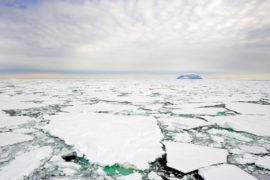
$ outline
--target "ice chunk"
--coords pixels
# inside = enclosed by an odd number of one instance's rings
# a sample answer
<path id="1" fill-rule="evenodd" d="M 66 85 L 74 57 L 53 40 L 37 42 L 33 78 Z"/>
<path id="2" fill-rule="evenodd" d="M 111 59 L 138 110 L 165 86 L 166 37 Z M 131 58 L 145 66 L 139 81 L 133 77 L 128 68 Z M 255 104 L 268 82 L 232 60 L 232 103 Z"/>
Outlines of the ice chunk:
<path id="1" fill-rule="evenodd" d="M 76 113 L 63 113 L 58 115 L 49 117 L 51 121 L 47 128 L 50 132 L 50 133 L 65 140 L 67 144 L 73 145 L 88 157 L 91 162 L 96 162 L 105 165 L 112 165 L 116 163 L 122 164 L 125 163 L 129 163 L 134 165 L 140 169 L 147 169 L 149 165 L 148 162 L 152 162 L 158 157 L 160 157 L 163 153 L 160 142 L 163 137 L 158 126 L 156 121 L 153 117 L 133 116 L 125 116 L 105 114 L 91 113 L 78 114 Z"/>
<path id="2" fill-rule="evenodd" d="M 35 169 L 42 165 L 42 160 L 50 155 L 52 151 L 51 147 L 47 146 L 46 147 L 42 147 L 38 149 L 25 153 L 19 156 L 18 156 L 6 166 L 2 167 L 0 170 L 0 179 L 6 180 L 10 179 L 15 180 L 24 179 L 24 176 L 26 176 L 33 172 Z"/>
<path id="3" fill-rule="evenodd" d="M 247 152 L 257 154 L 265 154 L 269 152 L 263 147 L 254 146 L 246 145 L 242 145 L 238 146 L 241 147 L 239 148 Z"/>
<path id="4" fill-rule="evenodd" d="M 230 109 L 231 110 L 235 111 L 242 114 L 259 114 L 263 115 L 267 114 L 270 115 L 270 106 L 268 105 L 263 105 L 251 103 L 243 103 L 237 102 L 233 102 L 231 103 L 226 103 L 226 108 Z"/>
<path id="5" fill-rule="evenodd" d="M 222 163 L 226 162 L 226 159 L 228 154 L 227 150 L 221 149 L 213 148 L 197 145 L 185 143 L 179 143 L 167 141 L 164 144 L 166 148 L 167 156 L 167 165 L 182 172 L 187 173 L 193 171 L 202 167 L 208 166 L 214 164 Z"/>
<path id="6" fill-rule="evenodd" d="M 174 137 L 174 140 L 179 142 L 183 142 L 187 143 L 192 141 L 192 138 L 190 134 L 186 132 L 182 132 L 184 133 L 178 133 L 174 134 L 173 139 Z"/>
<path id="7" fill-rule="evenodd" d="M 243 131 L 251 133 L 262 136 L 270 136 L 270 129 L 269 131 L 270 123 L 270 116 L 247 115 L 237 115 L 236 116 L 232 116 L 212 117 L 207 117 L 207 120 L 217 124 L 225 128 L 233 129 L 234 130 L 239 131 Z"/>
<path id="8" fill-rule="evenodd" d="M 176 117 L 169 117 L 167 118 L 160 118 L 159 121 L 162 121 L 160 122 L 168 127 L 165 129 L 172 130 L 185 129 L 189 129 L 202 126 L 206 126 L 211 124 L 213 124 L 196 118 L 192 118 Z"/>
<path id="9" fill-rule="evenodd" d="M 256 161 L 255 162 L 256 165 L 265 169 L 269 169 L 270 171 L 270 156 L 264 156 L 266 157 L 261 157 Z"/>
<path id="10" fill-rule="evenodd" d="M 158 177 L 158 174 L 154 172 L 150 172 L 148 175 L 148 179 L 151 180 L 162 180 L 163 178 L 162 179 L 159 175 Z"/>
<path id="11" fill-rule="evenodd" d="M 10 127 L 22 124 L 27 123 L 27 122 L 32 120 L 31 118 L 24 116 L 10 116 L 2 111 L 0 109 L 0 128 L 9 127 Z"/>
<path id="12" fill-rule="evenodd" d="M 220 112 L 225 112 L 226 110 L 222 108 L 218 108 L 213 107 L 209 108 L 190 108 L 176 109 L 171 111 L 175 114 L 187 114 L 204 115 L 215 115 Z"/>
<path id="13" fill-rule="evenodd" d="M 204 178 L 204 180 L 242 180 L 256 180 L 256 178 L 250 175 L 236 166 L 227 164 L 221 164 L 223 165 L 214 166 L 203 168 L 199 170 L 199 174 Z"/>
<path id="14" fill-rule="evenodd" d="M 32 136 L 21 134 L 17 134 L 9 132 L 5 133 L 0 133 L 0 147 L 3 146 L 11 145 L 14 144 L 18 143 L 32 140 L 33 138 Z"/>

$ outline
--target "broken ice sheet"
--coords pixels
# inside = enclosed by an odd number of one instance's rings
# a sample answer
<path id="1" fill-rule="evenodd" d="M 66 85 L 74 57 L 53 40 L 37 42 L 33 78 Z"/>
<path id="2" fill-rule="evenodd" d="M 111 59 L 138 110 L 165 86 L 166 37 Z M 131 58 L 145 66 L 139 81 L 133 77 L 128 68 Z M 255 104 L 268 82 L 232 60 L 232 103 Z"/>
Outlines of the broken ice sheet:
<path id="1" fill-rule="evenodd" d="M 270 156 L 264 156 L 266 157 L 261 157 L 256 161 L 255 162 L 256 165 L 262 168 L 270 170 Z"/>
<path id="2" fill-rule="evenodd" d="M 214 148 L 186 143 L 179 143 L 175 142 L 165 141 L 164 144 L 166 148 L 167 156 L 167 166 L 171 167 L 180 171 L 184 173 L 187 173 L 203 167 L 215 164 L 222 163 L 226 162 L 228 153 L 227 150 Z"/>
<path id="3" fill-rule="evenodd" d="M 24 179 L 24 176 L 27 176 L 44 163 L 45 162 L 41 161 L 47 157 L 49 157 L 52 151 L 51 147 L 47 146 L 38 149 L 27 152 L 18 156 L 8 164 L 7 165 L 0 168 L 0 179 L 7 180 L 12 180 L 10 179 L 19 180 Z"/>
<path id="4" fill-rule="evenodd" d="M 227 116 L 211 117 L 207 117 L 206 119 L 211 122 L 215 123 L 224 128 L 232 129 L 236 131 L 242 131 L 251 133 L 256 135 L 263 136 L 270 136 L 270 130 L 269 132 L 270 122 L 270 116 L 247 115 L 246 115 L 237 115 L 233 116 Z"/>
<path id="5" fill-rule="evenodd" d="M 221 165 L 213 166 L 202 168 L 199 170 L 199 174 L 205 179 L 203 180 L 256 180 L 256 178 L 242 170 L 236 166 L 227 164 L 223 164 Z"/>
<path id="6" fill-rule="evenodd" d="M 142 169 L 146 169 L 150 166 L 148 163 L 153 161 L 164 153 L 163 152 L 160 142 L 163 137 L 157 124 L 157 120 L 152 117 L 136 116 L 125 116 L 105 114 L 91 113 L 77 114 L 79 113 L 62 113 L 58 115 L 49 117 L 50 123 L 46 128 L 51 134 L 63 139 L 68 145 L 74 145 L 80 152 L 84 153 L 89 160 L 103 165 L 112 165 L 116 163 L 123 164 L 128 163 L 135 166 L 135 168 Z"/>

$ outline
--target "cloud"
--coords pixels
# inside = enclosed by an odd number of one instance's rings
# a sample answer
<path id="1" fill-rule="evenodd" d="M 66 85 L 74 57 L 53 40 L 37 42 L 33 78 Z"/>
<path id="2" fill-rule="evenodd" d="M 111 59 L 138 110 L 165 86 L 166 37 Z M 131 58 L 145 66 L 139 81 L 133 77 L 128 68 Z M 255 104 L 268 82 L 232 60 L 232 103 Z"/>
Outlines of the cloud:
<path id="1" fill-rule="evenodd" d="M 12 68 L 68 70 L 133 71 L 188 71 L 219 72 L 270 73 L 270 36 L 268 36 L 270 32 L 270 2 L 258 0 L 229 0 L 225 1 L 217 0 L 185 0 L 181 1 L 175 0 L 123 1 L 112 1 L 82 0 L 78 1 L 64 0 L 50 0 L 46 1 L 32 0 L 10 0 L 0 4 L 0 68 Z"/>

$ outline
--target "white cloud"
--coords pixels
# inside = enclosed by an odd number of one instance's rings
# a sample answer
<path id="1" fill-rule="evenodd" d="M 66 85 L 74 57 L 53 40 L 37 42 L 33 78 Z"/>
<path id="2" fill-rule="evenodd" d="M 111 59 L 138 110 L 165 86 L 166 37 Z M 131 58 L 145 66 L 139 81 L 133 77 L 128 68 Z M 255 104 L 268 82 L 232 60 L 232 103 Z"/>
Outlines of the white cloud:
<path id="1" fill-rule="evenodd" d="M 59 0 L 55 1 L 49 0 L 25 4 L 26 8 L 18 8 L 21 6 L 8 6 L 2 3 L 0 7 L 0 66 L 7 67 L 49 69 L 84 70 L 110 70 L 115 71 L 120 70 L 149 70 L 166 71 L 185 70 L 211 72 L 217 71 L 228 72 L 265 72 L 270 73 L 269 66 L 270 34 L 270 2 L 257 0 L 229 0 L 225 1 L 217 0 L 186 0 L 180 1 L 176 0 L 118 1 L 91 1 L 85 0 L 76 2 Z"/>

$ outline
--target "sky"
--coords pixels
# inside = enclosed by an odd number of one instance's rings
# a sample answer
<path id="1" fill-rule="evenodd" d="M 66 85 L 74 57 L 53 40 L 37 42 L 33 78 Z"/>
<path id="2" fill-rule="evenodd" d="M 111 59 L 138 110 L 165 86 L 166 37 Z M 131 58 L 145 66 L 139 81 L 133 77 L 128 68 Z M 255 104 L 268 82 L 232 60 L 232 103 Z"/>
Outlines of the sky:
<path id="1" fill-rule="evenodd" d="M 264 0 L 124 0 L 0 0 L 0 73 L 25 73 L 29 72 L 36 73 L 109 73 L 113 72 L 128 73 L 138 73 L 142 72 L 161 73 L 189 72 L 208 73 L 241 74 L 270 74 L 270 0 Z"/>

